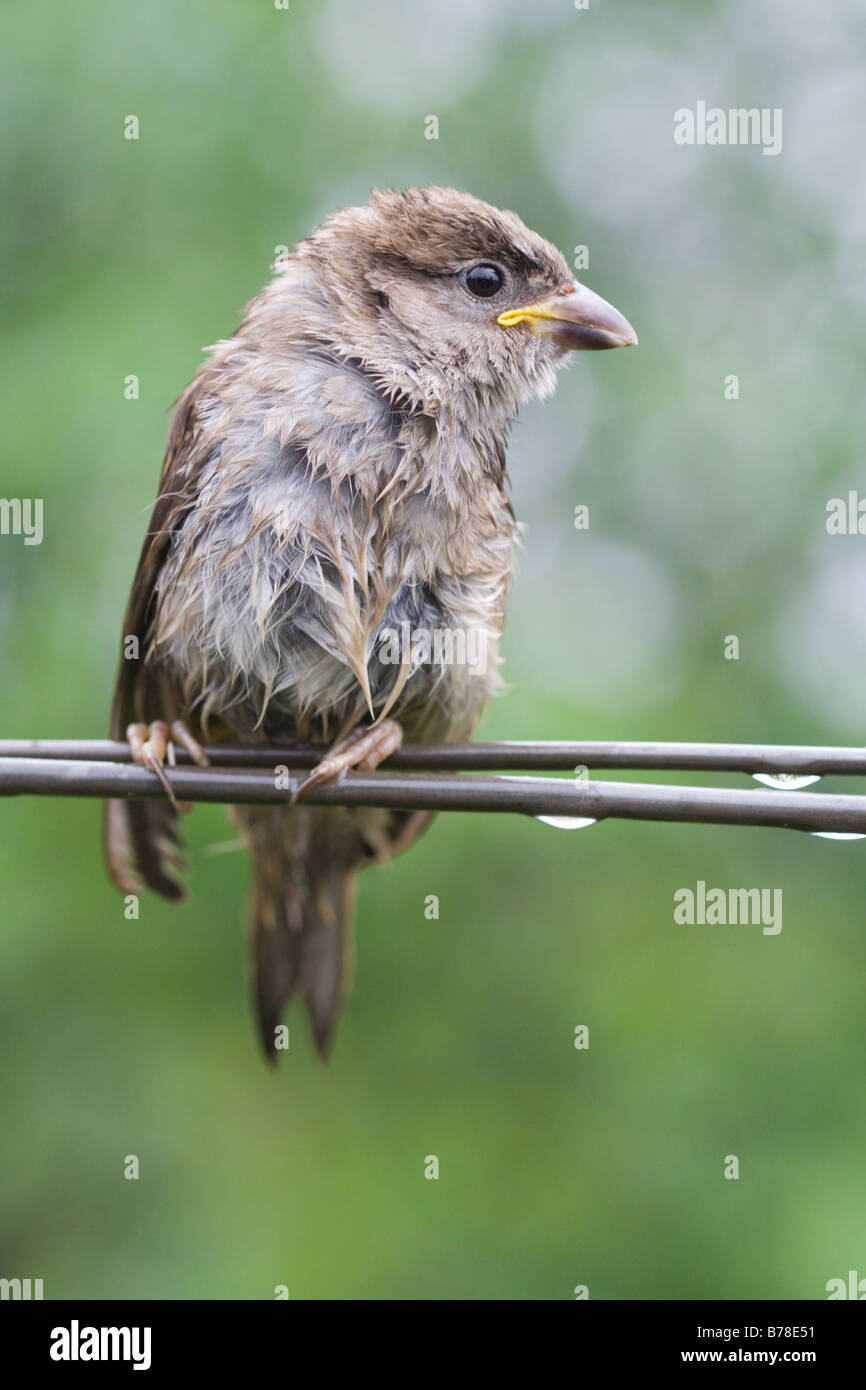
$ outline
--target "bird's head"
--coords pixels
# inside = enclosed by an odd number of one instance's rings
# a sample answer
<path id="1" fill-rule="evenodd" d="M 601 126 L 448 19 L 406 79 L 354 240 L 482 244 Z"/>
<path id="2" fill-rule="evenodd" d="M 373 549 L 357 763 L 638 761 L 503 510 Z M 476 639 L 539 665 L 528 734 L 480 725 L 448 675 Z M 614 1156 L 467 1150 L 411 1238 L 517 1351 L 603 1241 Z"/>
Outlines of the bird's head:
<path id="1" fill-rule="evenodd" d="M 562 254 L 510 211 L 501 211 L 468 194 L 453 189 L 429 186 L 402 191 L 374 191 L 367 205 L 340 210 L 311 237 L 300 243 L 288 268 L 288 280 L 306 301 L 304 330 L 344 356 L 362 363 L 385 388 L 413 398 L 428 409 L 470 393 L 510 408 L 533 395 L 544 397 L 553 389 L 555 373 L 571 350 L 598 350 L 637 343 L 637 336 L 628 321 L 607 302 L 575 280 Z"/>

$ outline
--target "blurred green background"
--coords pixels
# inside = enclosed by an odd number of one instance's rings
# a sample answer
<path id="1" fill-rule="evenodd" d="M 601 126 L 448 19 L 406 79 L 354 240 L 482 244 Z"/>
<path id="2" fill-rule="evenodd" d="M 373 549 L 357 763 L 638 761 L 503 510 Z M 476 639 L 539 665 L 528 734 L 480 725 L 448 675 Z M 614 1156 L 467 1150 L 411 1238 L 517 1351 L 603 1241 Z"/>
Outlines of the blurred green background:
<path id="1" fill-rule="evenodd" d="M 252 3 L 84 0 L 74 7 L 9 6 L 3 19 L 3 496 L 44 498 L 43 545 L 0 537 L 3 736 L 103 736 L 126 596 L 157 480 L 173 399 L 265 281 L 276 247 L 305 235 L 333 207 L 364 200 L 372 184 L 451 183 L 517 212 L 567 253 L 590 248 L 584 278 L 635 323 L 640 349 L 576 360 L 551 403 L 526 409 L 509 456 L 516 508 L 529 527 L 508 614 L 506 693 L 485 722 L 483 736 L 863 742 L 865 539 L 826 534 L 825 504 L 863 484 L 866 173 L 863 158 L 866 19 L 857 0 L 726 0 L 719 3 L 487 0 Z M 291 1014 L 292 1046 L 276 1074 L 259 1059 L 246 1012 L 243 936 L 246 857 L 208 852 L 233 835 L 218 807 L 189 818 L 194 894 L 187 909 L 146 898 L 132 923 L 101 869 L 97 803 L 16 799 L 2 805 L 0 1276 L 43 1277 L 46 1297 L 270 1298 L 281 1283 L 298 1299 L 567 1299 L 584 1283 L 593 1298 L 823 1297 L 827 1279 L 866 1269 L 865 847 L 779 831 L 611 823 L 568 834 L 519 818 L 442 817 L 410 855 L 361 879 L 356 985 L 329 1066 L 313 1061 L 300 1014 Z M 784 109 L 784 149 L 676 147 L 672 112 L 697 102 Z M 784 930 L 675 926 L 672 893 L 696 883 L 783 889 Z M 573 1049 L 575 1025 L 590 1025 L 590 1051 Z M 123 1180 L 126 1154 L 140 1156 L 140 1181 Z M 723 1180 L 726 1154 L 740 1156 L 740 1181 Z M 740 636 L 740 660 L 723 659 L 726 635 Z M 573 528 L 577 504 L 590 506 L 590 531 Z M 425 920 L 425 895 L 440 896 L 440 920 Z M 140 400 L 123 398 L 127 374 L 140 376 Z M 440 1180 L 423 1178 L 428 1154 L 439 1156 Z M 123 139 L 128 114 L 140 119 L 139 141 Z M 428 115 L 439 116 L 439 141 L 424 138 Z M 724 399 L 733 372 L 741 398 Z"/>

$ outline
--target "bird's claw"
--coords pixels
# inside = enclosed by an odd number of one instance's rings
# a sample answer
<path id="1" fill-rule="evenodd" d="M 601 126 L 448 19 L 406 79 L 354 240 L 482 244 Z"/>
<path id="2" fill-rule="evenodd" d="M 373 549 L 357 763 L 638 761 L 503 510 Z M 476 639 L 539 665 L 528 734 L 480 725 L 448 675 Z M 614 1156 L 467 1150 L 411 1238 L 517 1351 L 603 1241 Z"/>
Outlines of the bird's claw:
<path id="1" fill-rule="evenodd" d="M 183 747 L 195 764 L 201 767 L 209 767 L 209 760 L 204 750 L 182 720 L 175 720 L 170 727 L 164 720 L 156 720 L 148 724 L 143 722 L 130 724 L 127 728 L 126 735 L 133 761 L 155 774 L 175 809 L 185 809 L 178 804 L 164 767 L 167 756 L 170 767 L 175 767 L 175 745 Z"/>
<path id="2" fill-rule="evenodd" d="M 350 768 L 356 768 L 363 771 L 372 771 L 402 745 L 403 730 L 395 720 L 385 719 L 371 728 L 357 728 L 333 746 L 329 752 L 312 770 L 292 794 L 289 802 L 294 805 L 308 788 L 331 780 Z"/>

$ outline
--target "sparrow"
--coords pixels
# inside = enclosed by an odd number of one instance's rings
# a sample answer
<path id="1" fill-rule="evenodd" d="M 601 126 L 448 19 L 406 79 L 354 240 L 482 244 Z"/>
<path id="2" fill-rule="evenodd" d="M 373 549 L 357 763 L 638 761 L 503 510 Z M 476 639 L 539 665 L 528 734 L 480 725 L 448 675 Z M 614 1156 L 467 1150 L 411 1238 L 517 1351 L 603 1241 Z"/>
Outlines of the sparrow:
<path id="1" fill-rule="evenodd" d="M 249 953 L 254 1008 L 265 1056 L 275 1061 L 283 1010 L 294 993 L 306 1004 L 316 1049 L 326 1056 L 350 974 L 351 919 L 356 870 L 406 850 L 431 820 L 430 813 L 304 805 L 306 788 L 353 767 L 372 770 L 402 743 L 467 740 L 499 684 L 499 649 L 517 531 L 506 471 L 506 437 L 521 403 L 550 395 L 570 351 L 609 349 L 638 342 L 633 328 L 615 308 L 575 280 L 563 255 L 516 216 L 453 188 L 374 189 L 366 205 L 340 209 L 275 265 L 271 282 L 247 307 L 235 336 L 217 343 L 176 406 L 159 487 L 127 607 L 109 732 L 164 783 L 165 800 L 106 802 L 104 842 L 109 872 L 122 893 L 136 893 L 144 885 L 172 901 L 185 897 L 179 815 L 163 765 L 177 744 L 204 766 L 208 739 L 320 746 L 321 760 L 286 805 L 229 808 L 253 859 Z M 486 661 L 469 662 L 481 638 Z"/>

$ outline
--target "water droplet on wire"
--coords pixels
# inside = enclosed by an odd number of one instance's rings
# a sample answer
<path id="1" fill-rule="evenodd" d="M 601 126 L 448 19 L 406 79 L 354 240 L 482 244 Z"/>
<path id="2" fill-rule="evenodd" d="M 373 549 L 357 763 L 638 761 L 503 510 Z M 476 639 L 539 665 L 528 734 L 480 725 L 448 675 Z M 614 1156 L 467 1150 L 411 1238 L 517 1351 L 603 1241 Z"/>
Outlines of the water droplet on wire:
<path id="1" fill-rule="evenodd" d="M 597 824 L 597 820 L 593 818 L 582 818 L 578 817 L 537 815 L 532 818 L 537 821 L 555 828 L 566 830 L 581 829 Z"/>
<path id="2" fill-rule="evenodd" d="M 858 840 L 866 838 L 866 834 L 858 832 L 810 832 L 814 837 L 840 841 L 854 840 Z"/>
<path id="3" fill-rule="evenodd" d="M 818 782 L 822 779 L 819 774 L 802 774 L 781 772 L 779 773 L 760 773 L 752 774 L 754 780 L 774 789 L 783 790 L 799 790 Z"/>

